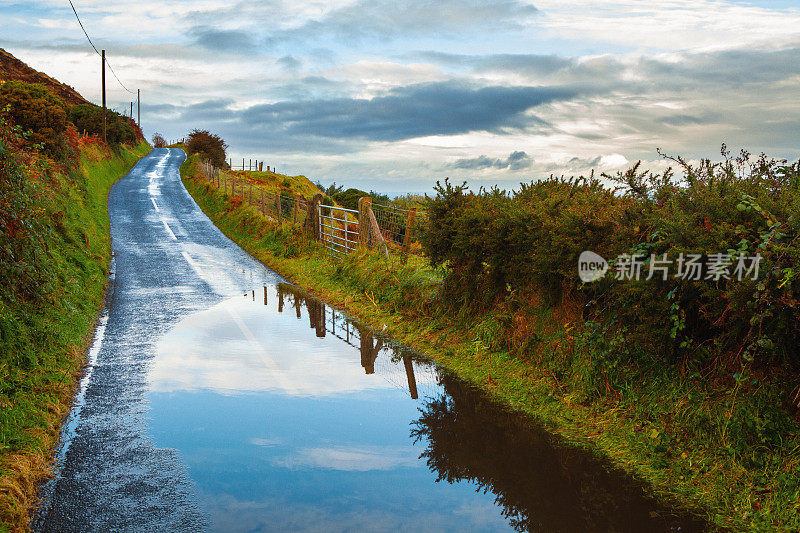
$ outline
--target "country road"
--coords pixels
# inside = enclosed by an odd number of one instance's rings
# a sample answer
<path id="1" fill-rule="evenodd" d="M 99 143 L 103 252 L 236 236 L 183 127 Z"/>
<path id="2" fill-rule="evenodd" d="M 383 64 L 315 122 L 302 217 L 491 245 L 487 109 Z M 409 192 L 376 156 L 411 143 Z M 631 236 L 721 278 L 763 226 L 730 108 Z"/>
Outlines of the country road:
<path id="1" fill-rule="evenodd" d="M 199 209 L 180 182 L 179 167 L 186 157 L 181 149 L 155 149 L 111 189 L 108 205 L 111 222 L 115 272 L 107 307 L 108 317 L 100 346 L 79 406 L 63 435 L 58 461 L 60 471 L 46 498 L 35 528 L 42 531 L 195 530 L 203 521 L 190 496 L 185 469 L 172 450 L 157 449 L 146 435 L 146 367 L 155 355 L 155 341 L 184 317 L 251 288 L 272 283 L 280 279 L 226 238 Z"/>
<path id="2" fill-rule="evenodd" d="M 182 185 L 178 170 L 186 155 L 179 149 L 155 149 L 112 188 L 108 203 L 114 252 L 113 273 L 107 304 L 89 356 L 90 364 L 57 449 L 55 478 L 42 489 L 42 504 L 31 525 L 36 532 L 99 531 L 454 531 L 699 531 L 703 522 L 654 502 L 637 482 L 588 453 L 564 444 L 522 415 L 496 404 L 482 391 L 290 285 L 227 239 L 201 211 Z"/>

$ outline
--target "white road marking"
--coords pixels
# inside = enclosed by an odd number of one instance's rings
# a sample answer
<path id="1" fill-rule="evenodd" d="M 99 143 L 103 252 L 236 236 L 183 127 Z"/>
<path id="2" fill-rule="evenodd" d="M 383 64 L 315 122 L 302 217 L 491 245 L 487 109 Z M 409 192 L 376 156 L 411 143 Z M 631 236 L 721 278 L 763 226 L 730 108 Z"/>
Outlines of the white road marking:
<path id="1" fill-rule="evenodd" d="M 171 237 L 172 239 L 177 240 L 177 238 L 165 220 L 162 219 L 162 223 L 163 223 L 167 231 Z"/>
<path id="2" fill-rule="evenodd" d="M 226 309 L 237 325 L 245 338 L 264 364 L 267 369 L 274 377 L 279 384 L 280 388 L 291 393 L 296 393 L 298 389 L 291 381 L 286 378 L 280 369 L 270 357 L 262 343 L 260 343 L 250 329 L 234 309 L 226 305 Z"/>
<path id="3" fill-rule="evenodd" d="M 186 251 L 182 251 L 181 253 L 184 258 L 195 271 L 201 278 L 206 279 L 205 273 L 202 269 L 191 257 Z"/>
<path id="4" fill-rule="evenodd" d="M 160 211 L 160 209 L 157 204 L 154 198 L 151 198 L 151 200 L 153 204 L 156 211 Z"/>

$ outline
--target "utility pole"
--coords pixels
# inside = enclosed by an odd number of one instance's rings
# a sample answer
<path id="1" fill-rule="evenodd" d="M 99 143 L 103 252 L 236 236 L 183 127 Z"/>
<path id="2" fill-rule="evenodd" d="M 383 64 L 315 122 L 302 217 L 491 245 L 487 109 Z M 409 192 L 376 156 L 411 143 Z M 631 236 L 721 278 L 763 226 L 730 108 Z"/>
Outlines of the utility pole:
<path id="1" fill-rule="evenodd" d="M 141 129 L 140 114 L 140 89 L 137 89 L 137 124 Z"/>
<path id="2" fill-rule="evenodd" d="M 104 141 L 107 145 L 107 135 L 106 112 L 106 82 L 105 67 L 106 63 L 105 56 L 105 50 L 103 49 L 101 54 L 102 66 L 102 97 L 103 119 L 103 130 L 104 135 L 103 137 Z"/>

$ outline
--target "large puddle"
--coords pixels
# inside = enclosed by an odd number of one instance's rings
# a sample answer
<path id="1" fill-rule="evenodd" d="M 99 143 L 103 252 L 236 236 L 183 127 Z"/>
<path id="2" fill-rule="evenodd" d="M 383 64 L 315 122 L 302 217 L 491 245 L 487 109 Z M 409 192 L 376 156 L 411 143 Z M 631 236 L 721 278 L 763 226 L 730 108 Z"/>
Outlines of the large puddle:
<path id="1" fill-rule="evenodd" d="M 520 415 L 506 411 L 454 376 L 286 284 L 258 289 L 185 319 L 158 342 L 158 354 L 149 371 L 150 434 L 159 447 L 177 449 L 187 467 L 211 531 L 265 531 L 270 530 L 367 531 L 691 531 L 704 529 L 700 522 L 675 514 L 644 497 L 640 485 L 580 450 L 561 444 Z"/>

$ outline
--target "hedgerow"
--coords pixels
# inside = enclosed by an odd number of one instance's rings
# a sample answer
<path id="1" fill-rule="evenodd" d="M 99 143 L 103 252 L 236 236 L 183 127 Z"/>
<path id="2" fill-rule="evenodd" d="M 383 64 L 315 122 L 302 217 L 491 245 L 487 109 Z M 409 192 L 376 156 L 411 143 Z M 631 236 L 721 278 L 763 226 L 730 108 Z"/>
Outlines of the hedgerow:
<path id="1" fill-rule="evenodd" d="M 532 182 L 511 193 L 496 189 L 471 191 L 464 185 L 438 184 L 428 207 L 430 223 L 422 235 L 423 247 L 433 265 L 446 265 L 448 271 L 437 298 L 442 309 L 458 312 L 486 310 L 501 303 L 512 310 L 529 304 L 532 298 L 556 307 L 566 299 L 579 302 L 582 318 L 626 327 L 631 341 L 640 342 L 672 361 L 696 360 L 700 364 L 720 357 L 729 362 L 800 363 L 796 338 L 800 335 L 798 263 L 800 252 L 797 214 L 800 201 L 800 164 L 749 155 L 746 151 L 733 159 L 723 146 L 724 161 L 718 164 L 705 160 L 693 166 L 680 158 L 672 158 L 681 173 L 669 169 L 659 174 L 641 170 L 639 163 L 625 173 L 575 179 L 553 178 Z M 610 260 L 612 272 L 620 253 L 643 258 L 641 280 L 617 280 L 610 274 L 596 283 L 582 283 L 578 275 L 578 258 L 585 249 L 593 251 Z M 665 281 L 659 273 L 647 280 L 651 257 L 662 258 L 664 253 L 672 262 L 682 254 L 700 254 L 703 266 L 699 279 L 683 279 L 671 273 Z M 761 257 L 758 278 L 732 276 L 739 257 Z M 730 255 L 729 278 L 713 279 L 708 265 L 714 254 Z"/>

